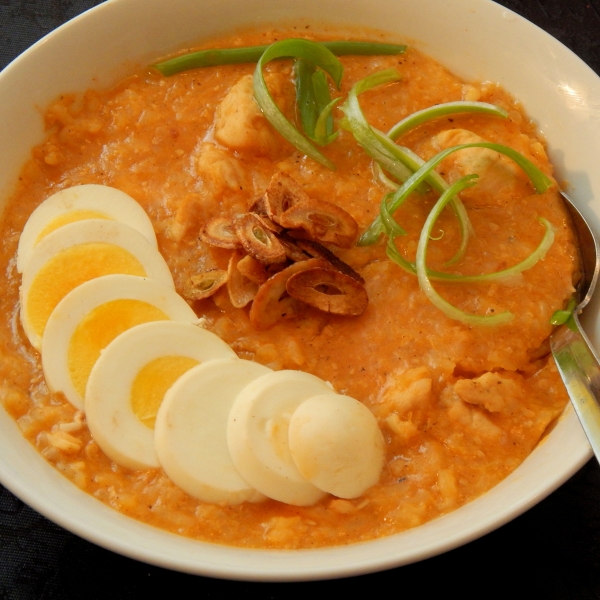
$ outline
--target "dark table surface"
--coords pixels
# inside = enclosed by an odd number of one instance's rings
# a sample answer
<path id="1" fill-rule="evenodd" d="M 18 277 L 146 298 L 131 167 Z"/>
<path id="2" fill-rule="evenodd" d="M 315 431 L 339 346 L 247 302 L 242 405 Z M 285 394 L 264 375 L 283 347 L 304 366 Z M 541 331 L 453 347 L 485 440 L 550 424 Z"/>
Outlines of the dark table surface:
<path id="1" fill-rule="evenodd" d="M 0 600 L 95 598 L 126 599 L 184 590 L 209 598 L 224 598 L 238 593 L 242 598 L 277 598 L 296 592 L 333 594 L 348 592 L 355 588 L 402 596 L 406 594 L 458 594 L 468 598 L 524 597 L 543 598 L 600 598 L 600 466 L 592 459 L 569 481 L 545 500 L 514 521 L 478 540 L 440 556 L 415 564 L 380 573 L 343 580 L 285 584 L 230 582 L 186 575 L 147 565 L 120 556 L 85 541 L 55 525 L 26 506 L 0 485 Z M 600 74 L 600 0 L 500 0 L 501 4 L 524 16 L 557 38 Z M 0 0 L 0 69 L 42 36 L 81 12 L 98 4 L 102 0 Z"/>

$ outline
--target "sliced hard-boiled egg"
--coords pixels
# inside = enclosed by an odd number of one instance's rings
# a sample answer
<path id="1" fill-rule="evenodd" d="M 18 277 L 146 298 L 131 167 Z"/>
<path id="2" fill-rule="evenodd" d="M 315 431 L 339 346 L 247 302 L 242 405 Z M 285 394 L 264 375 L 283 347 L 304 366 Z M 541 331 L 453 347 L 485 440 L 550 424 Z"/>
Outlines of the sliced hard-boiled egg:
<path id="1" fill-rule="evenodd" d="M 129 275 L 114 274 L 90 280 L 71 291 L 57 306 L 47 323 L 42 342 L 42 365 L 47 384 L 51 392 L 62 392 L 70 403 L 82 410 L 84 406 L 84 396 L 89 375 L 102 350 L 117 336 L 134 326 L 151 321 L 172 320 L 193 323 L 198 319 L 190 306 L 171 288 L 155 280 Z"/>
<path id="2" fill-rule="evenodd" d="M 22 273 L 34 247 L 40 240 L 53 231 L 69 223 L 85 219 L 108 219 L 121 222 L 139 231 L 152 246 L 158 246 L 151 221 L 142 207 L 126 193 L 108 186 L 93 184 L 85 184 L 72 187 L 62 190 L 49 197 L 36 208 L 29 218 L 20 237 L 17 253 L 17 272 Z"/>
<path id="3" fill-rule="evenodd" d="M 91 370 L 87 384 L 85 398 L 85 409 L 87 422 L 93 437 L 107 456 L 122 466 L 133 469 L 154 468 L 159 466 L 154 440 L 154 421 L 160 405 L 166 392 L 182 375 L 195 366 L 221 359 L 237 362 L 237 357 L 233 350 L 216 335 L 192 323 L 169 321 L 159 321 L 139 325 L 126 331 L 114 339 L 103 351 Z M 201 459 L 191 454 L 190 460 Z"/>
<path id="4" fill-rule="evenodd" d="M 158 412 L 155 430 L 155 443 L 160 463 L 169 478 L 184 491 L 202 501 L 211 503 L 238 504 L 245 501 L 255 502 L 263 500 L 264 496 L 258 492 L 241 477 L 234 465 L 229 454 L 227 440 L 227 425 L 230 409 L 241 390 L 251 382 L 262 376 L 271 372 L 268 368 L 250 361 L 238 359 L 212 361 L 193 368 L 183 375 L 167 392 Z"/>
<path id="5" fill-rule="evenodd" d="M 291 418 L 289 428 L 289 448 L 296 465 L 303 476 L 318 488 L 339 497 L 349 499 L 358 497 L 379 481 L 384 462 L 384 441 L 376 419 L 369 409 L 357 400 L 343 395 L 330 393 L 310 398 L 305 401 L 296 409 Z"/>
<path id="6" fill-rule="evenodd" d="M 266 496 L 279 501 L 298 506 L 312 505 L 324 496 L 324 492 L 305 479 L 298 469 L 291 455 L 288 442 L 288 426 L 293 413 L 302 402 L 313 396 L 333 392 L 324 381 L 313 375 L 298 371 L 285 370 L 268 374 L 248 384 L 240 393 L 232 407 L 228 421 L 227 436 L 229 451 L 235 467 L 247 482 Z"/>
<path id="7" fill-rule="evenodd" d="M 21 319 L 25 333 L 33 346 L 40 350 L 41 340 L 48 318 L 61 299 L 69 292 L 82 283 L 101 276 L 117 273 L 133 275 L 155 279 L 168 286 L 174 287 L 172 276 L 165 261 L 158 251 L 136 230 L 119 222 L 102 219 L 88 219 L 65 225 L 42 239 L 32 252 L 24 271 L 20 291 Z"/>

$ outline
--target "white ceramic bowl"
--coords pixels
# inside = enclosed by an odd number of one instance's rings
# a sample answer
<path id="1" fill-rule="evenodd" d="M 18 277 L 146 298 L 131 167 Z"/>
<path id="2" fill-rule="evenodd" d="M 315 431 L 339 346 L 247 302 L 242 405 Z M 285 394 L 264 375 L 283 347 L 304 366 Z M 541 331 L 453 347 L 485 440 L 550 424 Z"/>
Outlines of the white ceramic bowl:
<path id="1" fill-rule="evenodd" d="M 31 148 L 43 138 L 41 109 L 62 92 L 109 84 L 127 73 L 133 64 L 141 64 L 199 40 L 243 25 L 258 25 L 296 18 L 381 29 L 420 48 L 466 79 L 495 80 L 520 99 L 548 141 L 558 180 L 568 181 L 571 193 L 596 230 L 600 232 L 600 172 L 595 161 L 600 154 L 600 80 L 590 69 L 560 43 L 525 20 L 488 0 L 387 0 L 381 3 L 370 0 L 126 0 L 110 0 L 68 23 L 33 46 L 0 74 L 0 200 L 8 195 Z M 307 580 L 354 575 L 398 566 L 444 552 L 491 531 L 537 503 L 572 475 L 590 457 L 590 450 L 573 411 L 569 407 L 550 435 L 513 474 L 484 496 L 446 516 L 404 533 L 366 543 L 328 549 L 303 551 L 262 551 L 238 549 L 201 543 L 157 530 L 121 515 L 82 492 L 50 466 L 22 436 L 13 420 L 0 410 L 0 481 L 11 491 L 42 514 L 71 531 L 106 548 L 152 564 L 196 574 L 247 580 Z M 597 301 L 586 310 L 585 326 L 593 341 L 600 342 Z"/>

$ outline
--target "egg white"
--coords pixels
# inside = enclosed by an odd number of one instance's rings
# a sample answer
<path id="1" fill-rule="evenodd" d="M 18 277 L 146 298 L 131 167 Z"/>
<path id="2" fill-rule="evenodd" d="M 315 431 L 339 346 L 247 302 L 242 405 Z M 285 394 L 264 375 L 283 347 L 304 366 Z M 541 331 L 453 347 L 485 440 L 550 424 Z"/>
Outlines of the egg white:
<path id="1" fill-rule="evenodd" d="M 123 299 L 139 300 L 155 307 L 164 313 L 168 319 L 190 323 L 196 322 L 197 318 L 194 312 L 181 296 L 171 288 L 155 280 L 136 276 L 115 274 L 102 277 L 88 281 L 67 294 L 52 313 L 45 329 L 41 346 L 42 365 L 47 384 L 51 392 L 62 392 L 70 403 L 80 409 L 84 409 L 84 399 L 75 387 L 69 368 L 68 352 L 73 335 L 81 321 L 96 308 L 111 301 Z"/>
<path id="2" fill-rule="evenodd" d="M 152 278 L 174 289 L 173 278 L 163 257 L 138 231 L 120 222 L 101 219 L 89 219 L 65 225 L 42 239 L 33 250 L 24 271 L 20 291 L 21 320 L 25 333 L 35 349 L 40 350 L 44 324 L 52 308 L 53 301 L 57 304 L 61 294 L 72 284 L 65 284 L 65 279 L 73 278 L 76 285 L 94 276 L 94 271 L 105 276 L 101 264 L 96 261 L 94 250 L 96 246 L 87 247 L 86 244 L 99 243 L 102 248 L 109 249 L 113 245 L 136 265 L 137 275 Z M 48 272 L 51 262 L 63 252 L 70 252 L 75 247 L 80 247 L 84 253 L 73 267 L 62 273 Z M 32 293 L 34 298 L 41 298 L 46 304 L 43 315 L 38 314 L 30 308 L 29 303 Z M 38 290 L 41 285 L 40 278 L 50 289 Z M 56 290 L 55 298 L 51 295 L 52 290 Z"/>
<path id="3" fill-rule="evenodd" d="M 288 435 L 289 422 L 296 408 L 304 401 L 313 396 L 332 392 L 328 384 L 316 376 L 298 371 L 284 370 L 271 373 L 251 382 L 241 391 L 233 405 L 229 415 L 227 431 L 228 448 L 235 467 L 247 482 L 268 497 L 289 504 L 301 506 L 314 504 L 326 494 L 307 480 L 298 469 L 290 453 Z"/>
<path id="4" fill-rule="evenodd" d="M 167 356 L 188 357 L 205 367 L 218 359 L 237 362 L 237 357 L 233 350 L 216 335 L 194 324 L 174 321 L 158 321 L 135 326 L 113 340 L 104 350 L 91 371 L 86 390 L 85 401 L 86 418 L 93 437 L 107 456 L 122 466 L 133 469 L 156 468 L 159 464 L 154 442 L 154 431 L 140 420 L 134 411 L 131 399 L 132 387 L 137 376 L 144 367 L 159 358 Z"/>
<path id="5" fill-rule="evenodd" d="M 333 393 L 308 398 L 295 410 L 290 420 L 288 435 L 290 452 L 298 469 L 307 480 L 320 489 L 341 498 L 352 499 L 360 496 L 379 481 L 384 462 L 384 442 L 377 420 L 368 408 L 358 401 L 350 397 Z"/>
<path id="6" fill-rule="evenodd" d="M 62 220 L 78 220 L 88 214 L 101 218 L 115 220 L 130 226 L 140 232 L 150 244 L 157 248 L 157 243 L 155 233 L 151 222 L 144 210 L 136 201 L 127 194 L 117 189 L 108 186 L 93 184 L 85 184 L 64 189 L 52 195 L 45 200 L 33 211 L 25 225 L 20 237 L 17 253 L 17 271 L 22 274 L 33 249 L 45 234 L 47 230 L 58 226 Z"/>
<path id="7" fill-rule="evenodd" d="M 227 425 L 230 409 L 241 390 L 252 381 L 271 372 L 268 368 L 252 361 L 238 360 L 215 360 L 193 368 L 179 378 L 166 394 L 157 415 L 155 429 L 155 444 L 160 463 L 169 478 L 179 487 L 192 496 L 204 502 L 233 505 L 246 501 L 255 502 L 266 499 L 243 479 L 232 462 L 227 446 Z"/>

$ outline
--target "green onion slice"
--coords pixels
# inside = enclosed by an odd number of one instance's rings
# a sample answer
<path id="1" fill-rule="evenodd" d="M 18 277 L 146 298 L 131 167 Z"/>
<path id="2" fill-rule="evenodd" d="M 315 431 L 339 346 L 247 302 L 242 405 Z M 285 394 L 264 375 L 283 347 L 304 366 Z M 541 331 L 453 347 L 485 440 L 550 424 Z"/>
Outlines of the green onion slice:
<path id="1" fill-rule="evenodd" d="M 337 137 L 337 133 L 333 131 L 333 117 L 332 112 L 339 99 L 331 99 L 328 82 L 325 73 L 317 68 L 311 63 L 303 59 L 297 59 L 294 68 L 295 74 L 296 96 L 297 105 L 300 115 L 300 120 L 305 133 L 310 139 L 320 145 L 326 145 L 330 143 Z"/>
<path id="2" fill-rule="evenodd" d="M 561 325 L 566 323 L 571 317 L 576 306 L 576 302 L 574 298 L 571 298 L 566 308 L 562 310 L 555 311 L 549 320 L 552 325 Z"/>
<path id="3" fill-rule="evenodd" d="M 395 211 L 405 200 L 407 194 L 412 193 L 415 189 L 439 163 L 452 153 L 461 150 L 469 148 L 485 148 L 490 149 L 507 156 L 520 166 L 528 176 L 538 194 L 547 190 L 552 184 L 552 180 L 548 177 L 537 167 L 523 155 L 510 147 L 495 143 L 489 142 L 472 142 L 474 143 L 462 144 L 448 148 L 440 152 L 428 161 L 401 186 L 394 196 L 393 202 L 390 207 L 390 211 Z"/>
<path id="4" fill-rule="evenodd" d="M 393 181 L 386 177 L 382 171 L 384 169 L 397 179 L 401 181 L 405 181 L 424 164 L 423 160 L 410 149 L 396 145 L 389 137 L 369 124 L 363 114 L 357 95 L 378 85 L 395 82 L 401 78 L 393 68 L 375 73 L 356 83 L 350 91 L 342 109 L 345 114 L 344 126 L 351 131 L 359 144 L 371 158 L 375 159 L 380 171 L 380 178 L 384 178 L 384 184 L 388 187 L 394 186 Z M 453 201 L 453 207 L 459 220 L 462 237 L 461 246 L 454 260 L 458 260 L 466 247 L 469 232 L 471 228 L 466 211 L 458 198 Z M 359 246 L 371 245 L 377 241 L 384 230 L 381 217 L 377 217 L 374 223 L 361 237 L 358 242 Z M 441 193 L 449 186 L 439 174 L 432 169 L 423 180 Z"/>
<path id="5" fill-rule="evenodd" d="M 463 113 L 481 113 L 505 118 L 509 115 L 504 109 L 489 103 L 469 101 L 456 101 L 433 106 L 413 113 L 393 126 L 386 135 L 395 141 L 411 129 L 428 121 L 444 116 Z"/>
<path id="6" fill-rule="evenodd" d="M 429 278 L 434 281 L 438 281 L 462 283 L 487 283 L 504 279 L 530 269 L 540 260 L 542 260 L 553 243 L 555 236 L 555 229 L 553 225 L 544 218 L 539 218 L 540 223 L 545 226 L 545 232 L 537 248 L 527 257 L 522 261 L 511 267 L 498 271 L 485 274 L 468 276 L 441 272 L 426 267 L 426 272 Z M 417 274 L 416 265 L 402 256 L 391 237 L 390 237 L 387 244 L 386 252 L 389 258 L 395 263 L 409 273 L 415 275 Z M 556 313 L 567 311 L 557 311 Z"/>
<path id="7" fill-rule="evenodd" d="M 341 98 L 338 97 L 331 100 L 321 111 L 319 115 L 315 126 L 314 139 L 315 142 L 323 146 L 328 144 L 335 140 L 339 134 L 339 131 L 333 131 L 333 117 L 332 113 L 333 109 L 337 104 Z"/>
<path id="8" fill-rule="evenodd" d="M 388 209 L 388 202 L 393 195 L 391 193 L 384 196 L 380 204 L 380 212 L 382 223 L 389 238 L 392 240 L 396 237 L 406 235 L 406 231 L 397 223 L 391 214 Z"/>
<path id="9" fill-rule="evenodd" d="M 383 148 L 396 160 L 401 162 L 408 170 L 409 176 L 422 167 L 425 161 L 410 149 L 406 147 L 398 145 L 384 133 L 373 127 L 371 127 L 374 135 Z M 432 188 L 442 193 L 448 186 L 445 180 L 435 171 L 431 171 L 425 180 Z M 400 180 L 403 182 L 407 179 Z"/>
<path id="10" fill-rule="evenodd" d="M 350 91 L 347 99 L 342 108 L 345 114 L 345 126 L 350 130 L 361 147 L 377 162 L 379 166 L 401 182 L 405 182 L 424 165 L 424 161 L 409 149 L 396 144 L 387 135 L 368 124 L 359 103 L 357 95 L 378 85 L 398 81 L 400 77 L 396 70 L 390 69 L 375 73 L 356 83 Z M 461 245 L 449 264 L 454 264 L 462 257 L 466 248 L 471 227 L 466 211 L 459 198 L 453 198 L 452 207 L 458 219 L 461 233 Z M 362 235 L 358 242 L 359 246 L 371 245 L 377 241 L 385 229 L 379 215 L 370 227 Z M 430 169 L 414 190 L 425 182 L 441 193 L 448 188 L 448 184 L 438 173 Z M 389 187 L 391 181 L 386 177 L 383 183 Z"/>
<path id="11" fill-rule="evenodd" d="M 296 105 L 300 116 L 300 120 L 305 133 L 310 137 L 314 137 L 314 131 L 319 111 L 315 94 L 312 77 L 316 72 L 316 67 L 311 63 L 303 59 L 297 59 L 294 65 L 294 69 L 296 93 Z"/>
<path id="12" fill-rule="evenodd" d="M 318 115 L 313 133 L 313 140 L 322 145 L 328 143 L 327 140 L 333 141 L 336 136 L 333 135 L 333 118 L 332 111 L 339 99 L 332 100 L 326 76 L 322 70 L 318 70 L 312 75 L 311 81 L 315 96 Z"/>
<path id="13" fill-rule="evenodd" d="M 439 309 L 450 318 L 469 325 L 496 325 L 508 322 L 513 318 L 513 314 L 507 311 L 494 315 L 475 315 L 464 312 L 441 297 L 434 289 L 427 273 L 426 264 L 426 256 L 429 240 L 433 226 L 443 209 L 455 195 L 464 189 L 475 184 L 478 175 L 467 175 L 454 183 L 441 195 L 431 211 L 421 232 L 417 248 L 416 263 L 416 268 L 419 284 L 426 297 Z"/>
<path id="14" fill-rule="evenodd" d="M 406 45 L 371 42 L 343 41 L 333 41 L 331 42 L 322 42 L 331 52 L 337 56 L 352 55 L 394 55 L 404 53 L 408 49 Z"/>
<path id="15" fill-rule="evenodd" d="M 186 54 L 153 65 L 163 76 L 170 76 L 189 69 L 231 64 L 250 63 L 257 63 L 269 45 L 260 45 L 250 47 L 203 50 Z M 348 55 L 392 55 L 404 53 L 406 49 L 406 45 L 389 44 L 369 42 L 341 41 L 321 43 L 337 56 Z"/>
<path id="16" fill-rule="evenodd" d="M 302 58 L 321 68 L 332 77 L 337 87 L 339 88 L 343 70 L 341 63 L 324 45 L 303 39 L 287 39 L 273 44 L 266 49 L 258 61 L 254 74 L 254 92 L 255 98 L 264 115 L 271 124 L 280 134 L 300 151 L 325 166 L 333 170 L 336 166 L 317 149 L 290 123 L 277 106 L 270 94 L 263 76 L 263 69 L 265 64 L 274 59 L 287 57 Z"/>
<path id="17" fill-rule="evenodd" d="M 466 250 L 469 236 L 472 232 L 472 227 L 465 208 L 459 197 L 454 197 L 450 203 L 459 223 L 461 238 L 461 243 L 456 255 L 446 264 L 451 265 L 460 260 Z M 385 146 L 414 173 L 423 167 L 425 163 L 421 158 L 409 149 L 395 144 L 389 137 L 373 128 L 374 133 Z M 381 216 L 378 216 L 371 225 L 362 235 L 358 242 L 360 246 L 369 245 L 375 243 L 384 231 L 384 226 L 381 220 Z M 433 168 L 427 174 L 423 181 L 428 183 L 435 190 L 442 193 L 450 186 Z M 418 189 L 422 183 L 418 183 L 407 195 Z M 396 186 L 397 191 L 400 186 Z"/>
<path id="18" fill-rule="evenodd" d="M 394 181 L 386 175 L 382 168 L 378 162 L 374 161 L 373 164 L 373 173 L 375 177 L 381 185 L 391 191 L 395 191 L 399 188 L 400 184 Z"/>
<path id="19" fill-rule="evenodd" d="M 358 95 L 376 86 L 400 81 L 400 74 L 394 69 L 387 69 L 370 75 L 356 83 L 351 89 L 341 109 L 345 115 L 345 119 L 342 124 L 351 131 L 358 143 L 370 157 L 377 161 L 387 172 L 400 181 L 404 181 L 414 172 L 404 165 L 392 149 L 379 139 L 374 128 L 368 123 L 363 113 L 358 100 Z M 387 137 L 382 132 L 382 136 Z"/>
<path id="20" fill-rule="evenodd" d="M 426 179 L 430 172 L 443 160 L 452 153 L 459 150 L 475 147 L 486 148 L 496 151 L 509 157 L 521 167 L 530 179 L 537 193 L 541 193 L 547 190 L 552 184 L 552 180 L 523 155 L 511 148 L 503 145 L 489 142 L 476 142 L 450 147 L 440 152 L 428 161 L 406 181 L 395 193 L 388 205 L 388 210 L 392 214 L 404 203 L 409 195 Z M 367 245 L 376 241 L 382 231 L 381 218 L 377 217 L 368 229 L 364 232 L 359 241 L 358 245 Z M 457 210 L 464 210 L 463 204 L 455 204 Z M 462 228 L 465 221 L 459 219 Z M 453 264 L 457 261 L 453 259 L 449 264 Z"/>

